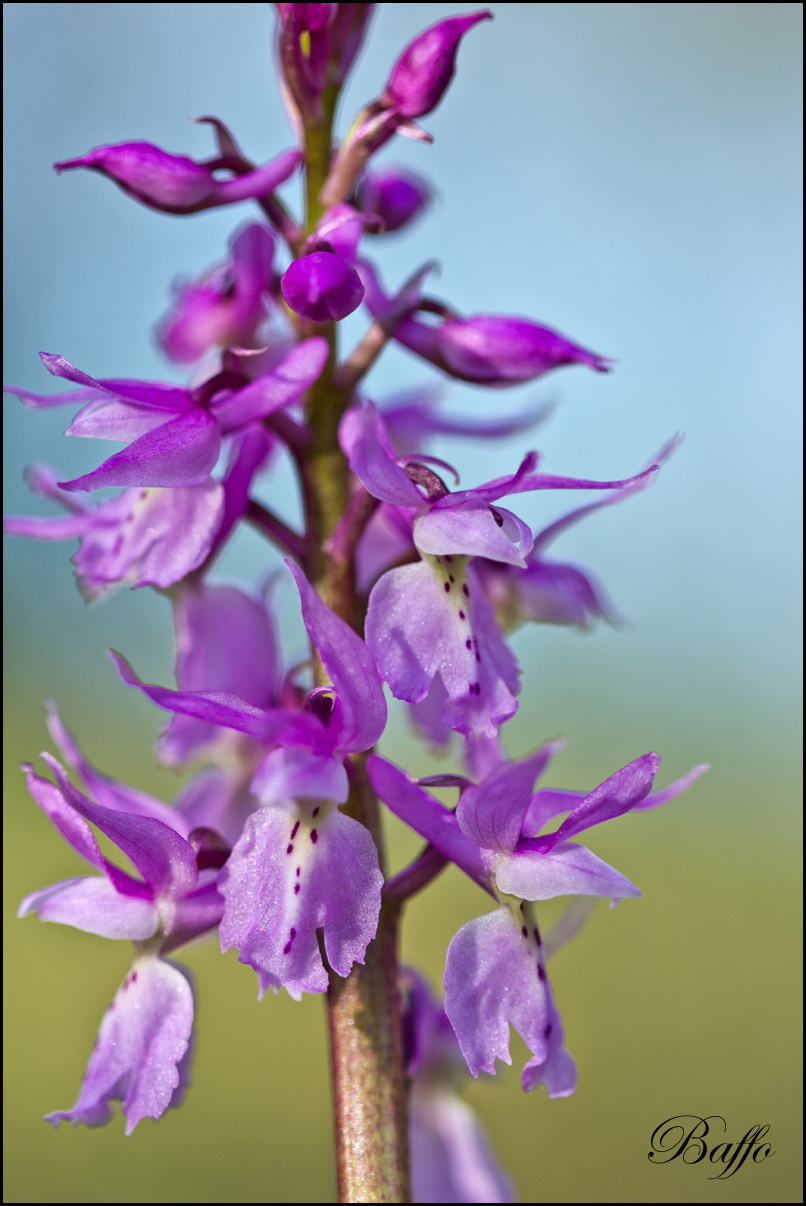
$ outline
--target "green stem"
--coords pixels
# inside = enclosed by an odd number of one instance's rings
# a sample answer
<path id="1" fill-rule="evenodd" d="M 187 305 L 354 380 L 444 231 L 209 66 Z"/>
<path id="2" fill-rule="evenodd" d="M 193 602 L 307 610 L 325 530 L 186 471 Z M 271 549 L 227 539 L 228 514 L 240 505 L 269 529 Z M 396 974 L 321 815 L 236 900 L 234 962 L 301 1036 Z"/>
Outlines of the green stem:
<path id="1" fill-rule="evenodd" d="M 327 1000 L 328 1007 L 339 1198 L 341 1202 L 409 1202 L 410 1198 L 407 1085 L 403 1059 L 397 960 L 397 901 L 383 904 L 376 937 L 367 949 L 364 965 L 356 965 L 344 980 L 331 971 Z M 326 552 L 327 544 L 348 507 L 351 488 L 350 469 L 338 443 L 338 427 L 350 396 L 335 380 L 338 361 L 336 324 L 306 324 L 305 335 L 319 334 L 327 340 L 330 354 L 320 378 L 308 392 L 304 414 L 311 442 L 296 452 L 304 500 L 308 576 L 335 613 L 363 635 L 364 610 L 356 591 L 352 548 Z M 324 211 L 319 195 L 330 168 L 334 97 L 326 97 L 326 121 L 305 131 L 305 234 L 310 235 Z M 378 802 L 366 776 L 365 755 L 353 755 L 350 760 L 352 791 L 343 811 L 368 828 L 377 846 L 380 869 L 385 872 Z M 321 660 L 314 649 L 314 667 L 317 686 L 329 682 Z"/>

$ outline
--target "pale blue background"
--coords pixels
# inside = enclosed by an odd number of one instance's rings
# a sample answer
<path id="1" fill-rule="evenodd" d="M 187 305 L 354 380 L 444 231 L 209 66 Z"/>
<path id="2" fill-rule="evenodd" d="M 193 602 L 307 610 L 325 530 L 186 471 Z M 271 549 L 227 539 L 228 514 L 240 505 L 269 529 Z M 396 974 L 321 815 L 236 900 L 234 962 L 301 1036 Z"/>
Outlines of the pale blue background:
<path id="1" fill-rule="evenodd" d="M 568 369 L 535 386 L 494 394 L 452 384 L 448 405 L 483 417 L 549 397 L 560 402 L 552 421 L 532 437 L 550 471 L 605 478 L 633 473 L 677 429 L 687 438 L 651 492 L 594 518 L 555 545 L 555 553 L 594 568 L 634 627 L 587 636 L 529 628 L 514 639 L 526 673 L 521 712 L 507 730 L 514 754 L 562 731 L 572 742 L 559 770 L 562 783 L 588 785 L 651 747 L 664 754 L 664 782 L 705 758 L 714 764 L 708 780 L 658 824 L 679 885 L 692 884 L 695 915 L 719 916 L 724 888 L 709 897 L 692 867 L 733 867 L 737 902 L 779 875 L 781 851 L 789 851 L 798 826 L 800 501 L 800 6 L 791 4 L 504 4 L 462 44 L 459 73 L 443 106 L 422 123 L 436 136 L 433 148 L 398 139 L 382 156 L 433 176 L 441 196 L 410 236 L 376 244 L 386 279 L 396 284 L 420 262 L 437 256 L 444 268 L 433 289 L 460 310 L 525 313 L 618 360 L 610 378 Z M 6 4 L 6 380 L 44 392 L 56 387 L 38 363 L 38 349 L 59 352 L 93 375 L 178 377 L 155 352 L 149 330 L 166 306 L 168 282 L 220 259 L 233 226 L 253 215 L 248 205 L 180 220 L 151 213 L 90 172 L 57 177 L 49 165 L 103 143 L 142 138 L 201 159 L 210 154 L 210 134 L 184 119 L 209 112 L 226 120 L 254 160 L 262 162 L 293 141 L 274 84 L 269 6 L 261 4 Z M 89 752 L 110 769 L 156 791 L 164 784 L 147 760 L 155 714 L 118 684 L 101 651 L 114 643 L 149 678 L 170 681 L 171 639 L 166 606 L 147 592 L 123 593 L 103 608 L 85 609 L 69 577 L 70 546 L 7 541 L 9 764 L 33 755 L 44 740 L 39 701 L 53 693 Z M 68 413 L 36 414 L 6 400 L 5 510 L 45 510 L 20 484 L 23 463 L 48 459 L 70 476 L 96 464 L 109 445 L 61 438 Z M 397 4 L 382 8 L 342 109 L 342 130 L 356 107 L 379 92 L 399 47 L 425 25 L 466 5 Z M 521 437 L 511 445 L 444 445 L 468 484 L 512 470 L 525 446 Z M 713 1010 L 712 1037 L 748 990 L 725 969 L 679 1024 L 697 1027 L 704 998 Z M 423 363 L 393 351 L 370 379 L 374 397 L 433 379 Z M 260 544 L 248 536 L 222 564 L 230 578 L 258 582 L 267 564 Z M 84 1057 L 79 1053 L 65 1078 L 65 1099 L 52 1100 L 50 1066 L 24 1116 L 68 1102 Z M 537 526 L 562 511 L 563 499 L 519 497 L 519 511 Z M 55 840 L 47 861 L 22 891 L 71 873 Z M 742 939 L 725 905 L 724 958 L 738 976 Z M 765 940 L 784 920 L 762 891 L 758 923 Z M 86 1041 L 108 994 L 106 981 L 86 1006 Z M 736 1014 L 736 1038 L 723 1040 L 730 1066 L 747 1058 Z M 415 766 L 424 761 L 402 732 L 392 749 Z M 698 1200 L 704 1181 L 677 1188 L 668 1200 Z M 766 1200 L 760 1188 L 736 1188 L 737 1200 Z M 703 1109 L 726 1110 L 718 1085 Z M 590 844 L 620 865 L 617 848 Z M 767 991 L 778 1000 L 791 991 L 774 982 Z M 299 648 L 300 629 L 292 616 L 287 629 Z M 274 498 L 289 498 L 289 482 L 282 478 Z M 568 1196 L 595 1193 L 583 1180 Z M 29 922 L 28 943 L 43 940 Z"/>

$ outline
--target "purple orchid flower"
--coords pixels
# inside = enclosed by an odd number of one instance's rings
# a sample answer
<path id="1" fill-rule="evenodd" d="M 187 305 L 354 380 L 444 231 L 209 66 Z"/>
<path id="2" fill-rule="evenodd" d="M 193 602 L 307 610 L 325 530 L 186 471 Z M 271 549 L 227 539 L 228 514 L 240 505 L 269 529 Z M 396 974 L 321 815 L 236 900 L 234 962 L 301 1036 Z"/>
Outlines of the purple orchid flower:
<path id="1" fill-rule="evenodd" d="M 328 980 L 318 945 L 317 930 L 322 929 L 329 966 L 345 977 L 355 962 L 361 962 L 377 927 L 382 881 L 376 846 L 367 828 L 338 810 L 350 794 L 344 755 L 372 748 L 382 734 L 387 717 L 381 682 L 365 643 L 324 604 L 297 567 L 288 563 L 300 593 L 304 625 L 330 676 L 332 686 L 315 688 L 308 696 L 303 711 L 257 707 L 227 691 L 173 691 L 141 683 L 123 658 L 113 654 L 124 681 L 142 690 L 158 706 L 257 737 L 267 746 L 275 746 L 259 766 L 250 788 L 261 805 L 248 819 L 221 876 L 220 887 L 226 903 L 219 931 L 222 950 L 237 947 L 240 961 L 251 965 L 258 974 L 261 997 L 270 985 L 276 993 L 283 986 L 297 1000 L 303 992 L 325 992 Z"/>
<path id="2" fill-rule="evenodd" d="M 178 363 L 194 363 L 214 347 L 237 346 L 251 348 L 257 346 L 257 332 L 266 315 L 265 295 L 270 285 L 274 240 L 265 226 L 254 222 L 238 231 L 230 241 L 231 261 L 226 267 L 214 269 L 197 283 L 176 286 L 176 299 L 169 314 L 158 324 L 157 339 L 167 356 Z"/>
<path id="3" fill-rule="evenodd" d="M 377 214 L 383 223 L 382 230 L 376 233 L 394 233 L 402 229 L 424 213 L 432 201 L 432 187 L 420 176 L 404 168 L 388 166 L 378 171 L 369 170 L 364 173 L 356 191 L 356 198 L 359 209 Z"/>
<path id="4" fill-rule="evenodd" d="M 497 727 L 516 712 L 519 680 L 516 662 L 505 642 L 488 599 L 479 585 L 471 559 L 479 557 L 525 568 L 532 545 L 532 531 L 515 514 L 493 503 L 507 494 L 540 489 L 620 489 L 642 479 L 648 473 L 613 483 L 532 473 L 537 457 L 529 453 L 516 474 L 488 482 L 474 490 L 450 492 L 436 475 L 414 460 L 401 467 L 382 420 L 372 405 L 347 411 L 340 429 L 340 441 L 355 474 L 372 496 L 412 516 L 412 538 L 421 560 L 387 571 L 371 590 L 365 629 L 367 642 L 381 674 L 396 697 L 416 704 L 424 700 L 438 676 L 448 696 L 443 708 L 443 724 L 468 736 L 494 735 Z"/>
<path id="5" fill-rule="evenodd" d="M 81 545 L 72 559 L 79 587 L 87 600 L 103 599 L 116 585 L 129 584 L 135 588 L 150 585 L 166 590 L 199 567 L 209 555 L 224 514 L 224 488 L 210 478 L 201 484 L 171 488 L 147 487 L 127 489 L 117 496 L 92 507 L 57 486 L 57 472 L 46 466 L 34 466 L 25 474 L 30 488 L 35 493 L 59 503 L 70 513 L 60 517 L 18 516 L 3 517 L 3 532 L 49 542 L 78 538 Z"/>
<path id="6" fill-rule="evenodd" d="M 432 298 L 410 299 L 408 313 L 400 319 L 400 301 L 386 295 L 374 266 L 364 259 L 359 266 L 365 289 L 365 302 L 373 317 L 386 326 L 396 341 L 449 376 L 469 383 L 491 387 L 511 386 L 535 379 L 556 368 L 576 364 L 586 365 L 598 372 L 610 372 L 612 361 L 575 343 L 556 331 L 525 318 L 503 315 L 474 315 L 464 319 L 443 303 Z M 427 323 L 414 316 L 419 311 L 437 317 L 437 324 Z"/>
<path id="7" fill-rule="evenodd" d="M 94 399 L 74 419 L 66 434 L 95 438 L 132 441 L 126 448 L 110 457 L 92 472 L 58 485 L 66 491 L 92 490 L 107 486 L 150 486 L 171 487 L 197 485 L 206 482 L 219 457 L 222 438 L 296 401 L 319 376 L 327 356 L 327 343 L 318 337 L 296 345 L 273 370 L 251 382 L 227 373 L 217 375 L 193 390 L 171 385 L 119 379 L 93 379 L 58 355 L 39 353 L 49 373 L 82 384 L 84 391 L 45 397 L 14 387 L 5 387 L 27 404 L 37 408 L 57 406 L 86 398 L 88 389 Z"/>
<path id="8" fill-rule="evenodd" d="M 472 420 L 440 413 L 436 405 L 443 399 L 440 387 L 426 387 L 395 396 L 384 402 L 380 411 L 388 436 L 399 457 L 406 455 L 414 457 L 426 447 L 431 436 L 447 434 L 475 439 L 503 438 L 539 425 L 552 410 L 551 404 L 534 406 L 522 412 L 495 420 Z M 412 517 L 405 509 L 381 502 L 372 515 L 363 532 L 356 551 L 356 564 L 359 590 L 367 594 L 383 572 L 403 559 L 406 555 L 417 556 L 412 536 Z M 338 530 L 333 542 L 333 548 L 338 548 Z"/>
<path id="9" fill-rule="evenodd" d="M 422 976 L 409 967 L 402 972 L 403 1026 L 406 1043 L 406 1063 L 410 1078 L 410 1136 L 412 1179 L 412 1200 L 417 1203 L 506 1203 L 514 1201 L 514 1188 L 492 1151 L 485 1133 L 475 1113 L 460 1097 L 457 1089 L 468 1074 L 455 1035 L 442 1007 Z"/>
<path id="10" fill-rule="evenodd" d="M 147 142 L 129 142 L 95 148 L 83 156 L 54 164 L 57 173 L 85 167 L 111 179 L 126 193 L 149 207 L 169 214 L 187 215 L 249 199 L 265 197 L 291 176 L 302 160 L 298 151 L 286 151 L 257 170 L 239 156 L 222 155 L 205 162 L 198 162 L 184 156 L 172 155 Z M 234 177 L 220 182 L 214 174 L 221 170 L 230 170 Z"/>
<path id="11" fill-rule="evenodd" d="M 272 451 L 272 439 L 262 427 L 254 425 L 232 438 L 230 462 L 222 483 L 209 479 L 199 485 L 131 488 L 93 507 L 60 488 L 55 471 L 46 466 L 33 466 L 25 476 L 33 492 L 57 502 L 70 514 L 58 517 L 4 516 L 3 533 L 48 541 L 79 538 L 79 548 L 72 559 L 79 588 L 89 602 L 106 597 L 116 586 L 171 588 L 208 562 L 219 549 L 247 508 L 249 485 Z"/>
<path id="12" fill-rule="evenodd" d="M 25 767 L 30 794 L 65 838 L 101 875 L 67 880 L 28 895 L 19 907 L 19 917 L 36 911 L 42 920 L 55 921 L 106 937 L 131 939 L 138 954 L 103 1020 L 74 1108 L 46 1116 L 55 1127 L 63 1120 L 97 1127 L 111 1120 L 113 1100 L 121 1100 L 128 1136 L 144 1117 L 158 1118 L 168 1108 L 180 1105 L 189 1082 L 194 1004 L 192 985 L 188 970 L 162 957 L 175 948 L 217 927 L 224 905 L 215 885 L 221 860 L 208 861 L 202 840 L 198 851 L 187 839 L 182 815 L 98 775 L 82 758 L 54 711 L 50 722 L 112 807 L 98 805 L 73 786 L 58 761 L 44 753 L 57 783 L 38 777 L 30 766 Z M 88 823 L 92 823 L 130 859 L 142 879 L 121 870 L 103 856 Z"/>
<path id="13" fill-rule="evenodd" d="M 541 803 L 533 804 L 532 787 L 558 746 L 552 743 L 522 761 L 500 763 L 480 782 L 464 789 L 455 816 L 391 763 L 373 755 L 369 761 L 370 781 L 391 810 L 419 833 L 442 855 L 455 863 L 500 903 L 497 911 L 463 925 L 449 945 L 445 973 L 446 1009 L 471 1073 L 494 1072 L 496 1058 L 510 1064 L 509 1025 L 516 1028 L 533 1054 L 522 1072 L 522 1086 L 527 1091 L 544 1082 L 550 1096 L 567 1096 L 575 1090 L 575 1065 L 563 1046 L 562 1028 L 548 982 L 543 944 L 534 916 L 533 902 L 562 895 L 609 896 L 615 900 L 641 895 L 637 887 L 587 849 L 567 840 L 584 830 L 637 807 L 654 807 L 680 794 L 705 768 L 699 767 L 654 797 L 649 793 L 661 759 L 655 754 L 644 755 L 620 770 L 584 797 L 571 793 L 537 793 Z M 570 808 L 570 814 L 554 834 L 532 838 L 537 823 Z"/>

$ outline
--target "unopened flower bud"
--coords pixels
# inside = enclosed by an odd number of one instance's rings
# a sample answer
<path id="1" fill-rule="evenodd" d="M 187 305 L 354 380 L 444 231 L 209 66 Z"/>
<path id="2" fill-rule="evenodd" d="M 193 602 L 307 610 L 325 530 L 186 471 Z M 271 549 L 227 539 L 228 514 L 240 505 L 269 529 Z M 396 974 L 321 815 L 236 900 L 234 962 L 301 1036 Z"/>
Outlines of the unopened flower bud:
<path id="1" fill-rule="evenodd" d="M 160 209 L 189 210 L 203 205 L 209 196 L 214 183 L 211 171 L 188 157 L 172 155 L 147 142 L 133 142 L 95 148 L 84 156 L 54 164 L 57 172 L 84 167 L 98 172 L 112 179 L 122 188 L 146 203 Z"/>
<path id="2" fill-rule="evenodd" d="M 403 118 L 414 119 L 428 114 L 438 105 L 447 89 L 454 72 L 456 55 L 461 39 L 468 30 L 482 20 L 493 18 L 490 10 L 480 10 L 474 13 L 446 19 L 427 29 L 409 44 L 393 68 L 382 99 Z"/>
<path id="3" fill-rule="evenodd" d="M 377 214 L 383 220 L 383 233 L 391 233 L 399 230 L 421 214 L 430 203 L 432 195 L 431 188 L 422 177 L 401 168 L 388 168 L 377 173 L 366 172 L 357 189 L 357 200 L 359 209 Z"/>
<path id="4" fill-rule="evenodd" d="M 576 344 L 552 329 L 522 318 L 498 315 L 476 315 L 466 319 L 449 318 L 438 331 L 436 343 L 441 367 L 452 376 L 478 383 L 500 384 L 530 380 L 552 369 L 571 364 L 584 364 L 599 372 L 609 372 L 611 361 Z"/>
<path id="5" fill-rule="evenodd" d="M 54 164 L 57 173 L 77 168 L 88 168 L 108 177 L 131 196 L 150 207 L 167 213 L 188 214 L 254 197 L 265 196 L 290 176 L 300 162 L 299 152 L 285 152 L 264 166 L 253 170 L 245 163 L 234 179 L 219 181 L 214 174 L 216 168 L 224 165 L 215 162 L 199 163 L 185 156 L 172 155 L 147 142 L 132 142 L 96 148 L 79 158 Z"/>
<path id="6" fill-rule="evenodd" d="M 364 288 L 356 271 L 346 260 L 333 252 L 317 251 L 293 261 L 281 280 L 282 296 L 291 309 L 303 317 L 319 322 L 332 320 L 339 321 L 355 310 L 363 298 Z"/>

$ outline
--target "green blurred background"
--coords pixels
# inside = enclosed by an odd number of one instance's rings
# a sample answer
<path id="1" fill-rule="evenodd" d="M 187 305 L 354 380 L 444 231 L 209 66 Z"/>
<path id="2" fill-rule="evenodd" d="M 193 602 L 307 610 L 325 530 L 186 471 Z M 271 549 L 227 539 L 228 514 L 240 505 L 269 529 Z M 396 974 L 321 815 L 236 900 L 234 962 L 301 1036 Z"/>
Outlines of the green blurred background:
<path id="1" fill-rule="evenodd" d="M 789 4 L 507 4 L 466 39 L 452 92 L 425 124 L 437 137 L 432 149 L 399 140 L 383 156 L 433 176 L 442 197 L 411 235 L 377 248 L 392 283 L 435 253 L 444 263 L 436 290 L 460 309 L 528 313 L 620 361 L 610 379 L 578 371 L 507 395 L 451 386 L 447 405 L 482 415 L 553 397 L 561 406 L 536 439 L 548 470 L 603 477 L 632 473 L 677 428 L 688 438 L 650 493 L 591 520 L 555 550 L 598 571 L 632 626 L 586 636 L 529 627 L 513 642 L 525 672 L 520 711 L 505 733 L 514 756 L 559 733 L 571 739 L 551 776 L 553 785 L 586 789 L 649 748 L 664 754 L 663 784 L 704 759 L 713 769 L 687 795 L 658 813 L 624 818 L 590 834 L 590 847 L 642 887 L 644 899 L 596 909 L 584 932 L 555 958 L 550 973 L 580 1076 L 576 1096 L 563 1102 L 519 1091 L 524 1048 L 513 1039 L 513 1066 L 467 1089 L 524 1201 L 801 1201 L 799 676 L 800 6 Z M 170 682 L 172 655 L 167 605 L 145 592 L 123 592 L 102 608 L 85 608 L 69 578 L 69 546 L 6 542 L 6 900 L 6 1201 L 313 1201 L 335 1198 L 322 1001 L 256 1000 L 255 975 L 206 941 L 181 954 L 197 976 L 199 1041 L 193 1086 L 184 1107 L 124 1138 L 120 1118 L 104 1130 L 49 1129 L 41 1114 L 73 1103 L 99 1021 L 128 965 L 129 949 L 62 927 L 12 921 L 22 894 L 82 871 L 21 788 L 17 764 L 47 746 L 40 700 L 52 695 L 87 753 L 107 772 L 171 799 L 177 780 L 152 765 L 155 711 L 117 683 L 102 650 L 117 645 L 149 681 Z M 183 222 L 147 212 L 90 173 L 55 179 L 49 164 L 102 143 L 138 137 L 205 158 L 209 136 L 184 118 L 213 112 L 229 123 L 259 162 L 291 142 L 273 80 L 270 6 L 259 4 L 6 4 L 6 380 L 45 392 L 54 386 L 37 365 L 36 350 L 60 351 L 93 375 L 171 376 L 148 341 L 174 275 L 197 273 L 222 255 L 230 230 L 250 212 L 216 212 Z M 730 1141 L 767 1122 L 775 1157 L 715 1183 L 710 1165 L 653 1167 L 646 1158 L 654 1126 L 676 1113 L 724 1115 Z M 66 415 L 29 413 L 6 401 L 5 510 L 42 510 L 19 483 L 22 464 L 44 458 L 72 475 L 98 462 L 98 445 L 61 439 Z M 439 982 L 449 937 L 487 901 L 454 871 L 411 905 L 403 930 L 403 954 Z M 421 28 L 462 4 L 382 6 L 342 115 L 380 92 L 394 55 Z M 511 470 L 524 445 L 442 445 L 468 483 Z M 376 398 L 429 380 L 423 365 L 392 352 L 371 379 Z M 247 536 L 222 561 L 221 578 L 255 585 L 268 569 L 261 545 Z M 397 713 L 385 750 L 418 774 L 434 768 Z M 536 526 L 561 512 L 563 502 L 525 497 L 521 513 Z M 289 650 L 301 649 L 301 629 L 290 605 L 282 617 Z M 390 826 L 393 864 L 412 850 L 411 837 Z M 282 474 L 268 488 L 285 501 L 292 486 Z"/>

